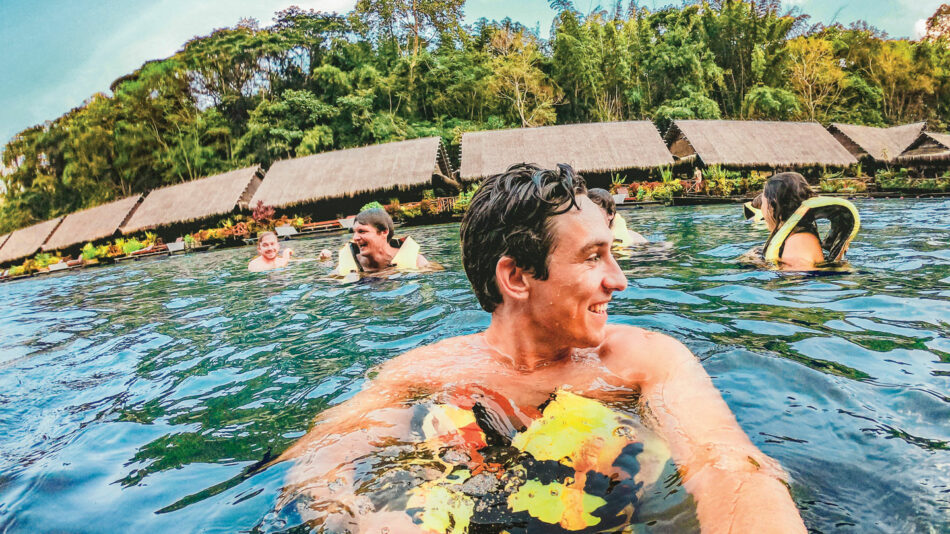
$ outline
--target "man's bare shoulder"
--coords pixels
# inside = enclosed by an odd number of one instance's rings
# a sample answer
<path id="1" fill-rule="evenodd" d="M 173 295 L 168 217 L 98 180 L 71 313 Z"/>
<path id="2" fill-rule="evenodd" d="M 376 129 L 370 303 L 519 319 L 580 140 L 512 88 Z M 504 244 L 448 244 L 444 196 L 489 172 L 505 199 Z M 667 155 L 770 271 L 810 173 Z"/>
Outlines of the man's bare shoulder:
<path id="1" fill-rule="evenodd" d="M 605 341 L 602 347 L 601 356 L 607 365 L 632 378 L 635 377 L 639 380 L 650 381 L 660 379 L 669 371 L 687 361 L 695 358 L 686 346 L 674 338 L 662 333 L 627 325 L 612 325 L 608 327 Z"/>
<path id="2" fill-rule="evenodd" d="M 613 349 L 622 348 L 632 348 L 636 350 L 647 351 L 669 349 L 678 350 L 685 349 L 684 345 L 674 338 L 662 333 L 628 325 L 609 325 L 606 334 L 605 345 Z"/>
<path id="3" fill-rule="evenodd" d="M 390 360 L 381 365 L 379 369 L 379 379 L 390 379 L 409 380 L 420 377 L 424 377 L 439 373 L 443 369 L 465 361 L 467 356 L 474 354 L 477 334 L 472 335 L 452 337 L 427 345 L 413 349 Z"/>

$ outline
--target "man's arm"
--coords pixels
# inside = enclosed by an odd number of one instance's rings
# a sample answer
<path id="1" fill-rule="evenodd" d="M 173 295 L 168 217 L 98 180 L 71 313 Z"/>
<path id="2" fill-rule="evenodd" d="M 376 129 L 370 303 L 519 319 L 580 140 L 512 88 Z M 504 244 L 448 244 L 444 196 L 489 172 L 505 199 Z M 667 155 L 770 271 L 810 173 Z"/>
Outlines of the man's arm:
<path id="1" fill-rule="evenodd" d="M 704 533 L 737 533 L 806 532 L 805 528 L 784 481 L 786 475 L 778 463 L 758 450 L 741 428 L 697 358 L 682 344 L 667 336 L 645 332 L 632 334 L 625 347 L 636 347 L 643 357 L 634 357 L 630 370 L 638 373 L 642 398 L 655 418 L 659 430 L 669 442 L 673 457 L 684 476 L 684 485 L 697 501 L 697 514 Z"/>
<path id="2" fill-rule="evenodd" d="M 377 378 L 351 399 L 320 414 L 313 428 L 283 453 L 274 463 L 290 460 L 294 462 L 286 477 L 286 485 L 277 506 L 283 506 L 294 496 L 302 494 L 309 498 L 308 508 L 312 516 L 306 519 L 334 530 L 347 530 L 363 532 L 380 532 L 383 527 L 396 528 L 398 532 L 414 532 L 419 530 L 405 512 L 379 512 L 373 509 L 371 501 L 357 492 L 357 472 L 361 464 L 375 461 L 374 454 L 387 445 L 410 441 L 412 408 L 403 403 L 410 392 L 408 378 L 398 358 L 384 365 Z"/>

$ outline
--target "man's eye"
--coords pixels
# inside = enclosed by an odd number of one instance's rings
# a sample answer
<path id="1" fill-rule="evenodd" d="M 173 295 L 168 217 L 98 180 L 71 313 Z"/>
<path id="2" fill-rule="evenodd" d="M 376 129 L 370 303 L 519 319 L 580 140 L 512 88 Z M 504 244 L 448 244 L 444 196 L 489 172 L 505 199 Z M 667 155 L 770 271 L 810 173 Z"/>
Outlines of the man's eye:
<path id="1" fill-rule="evenodd" d="M 592 262 L 596 262 L 600 260 L 601 258 L 599 254 L 593 254 L 587 258 L 587 261 Z"/>

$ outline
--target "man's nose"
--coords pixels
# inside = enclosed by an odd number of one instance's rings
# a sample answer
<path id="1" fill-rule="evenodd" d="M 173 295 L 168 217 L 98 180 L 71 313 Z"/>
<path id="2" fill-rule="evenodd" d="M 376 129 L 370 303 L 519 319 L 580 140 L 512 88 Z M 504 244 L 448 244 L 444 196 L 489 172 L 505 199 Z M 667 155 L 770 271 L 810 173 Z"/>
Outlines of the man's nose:
<path id="1" fill-rule="evenodd" d="M 626 289 L 628 282 L 626 277 L 616 260 L 611 254 L 609 257 L 606 274 L 602 285 L 609 291 L 622 291 Z"/>

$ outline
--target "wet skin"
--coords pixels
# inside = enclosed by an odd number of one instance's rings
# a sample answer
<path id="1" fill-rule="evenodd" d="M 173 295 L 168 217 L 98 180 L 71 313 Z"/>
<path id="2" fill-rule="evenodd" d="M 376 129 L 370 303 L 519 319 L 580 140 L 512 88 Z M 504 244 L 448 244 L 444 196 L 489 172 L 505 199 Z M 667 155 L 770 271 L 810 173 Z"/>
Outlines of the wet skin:
<path id="1" fill-rule="evenodd" d="M 386 443 L 410 441 L 411 402 L 422 397 L 462 389 L 480 389 L 508 399 L 518 411 L 529 413 L 560 388 L 594 399 L 638 398 L 656 431 L 666 440 L 686 486 L 697 502 L 697 514 L 704 532 L 805 532 L 804 526 L 782 480 L 786 477 L 778 464 L 763 454 L 749 441 L 695 356 L 679 342 L 667 336 L 633 327 L 607 324 L 607 308 L 613 292 L 625 290 L 627 281 L 610 252 L 612 236 L 602 211 L 583 195 L 578 198 L 581 210 L 573 209 L 553 219 L 554 245 L 548 259 L 549 277 L 541 281 L 503 256 L 496 267 L 496 279 L 504 300 L 493 313 L 490 327 L 483 333 L 450 339 L 406 353 L 383 364 L 374 380 L 351 400 L 322 412 L 315 427 L 276 460 L 293 460 L 282 502 L 301 492 L 311 497 L 312 520 L 331 529 L 344 528 L 361 532 L 419 532 L 406 512 L 374 511 L 367 498 L 353 493 L 356 470 L 353 463 Z"/>
<path id="2" fill-rule="evenodd" d="M 804 270 L 813 270 L 816 265 L 825 261 L 820 242 L 812 233 L 801 232 L 788 236 L 780 258 L 780 265 L 783 270 L 799 271 Z M 761 209 L 764 220 L 770 232 L 774 232 L 779 225 L 773 217 L 769 201 L 763 201 Z"/>

